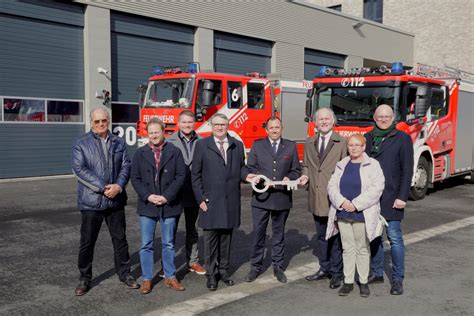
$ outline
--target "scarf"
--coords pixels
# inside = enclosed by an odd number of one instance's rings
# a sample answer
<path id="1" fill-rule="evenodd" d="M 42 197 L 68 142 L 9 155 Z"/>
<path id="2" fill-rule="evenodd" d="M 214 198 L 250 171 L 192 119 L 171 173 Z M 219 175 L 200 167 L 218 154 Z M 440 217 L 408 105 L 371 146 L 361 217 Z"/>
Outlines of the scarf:
<path id="1" fill-rule="evenodd" d="M 166 142 L 164 138 L 161 142 L 156 145 L 155 145 L 150 142 L 149 141 L 149 145 L 151 149 L 154 154 L 155 161 L 156 173 L 155 181 L 157 181 L 158 177 L 158 169 L 159 171 L 161 153 Z"/>
<path id="2" fill-rule="evenodd" d="M 380 150 L 381 146 L 385 139 L 387 135 L 395 129 L 395 122 L 393 122 L 391 126 L 385 130 L 380 129 L 376 124 L 373 131 L 373 138 L 371 154 L 372 157 L 380 152 Z"/>

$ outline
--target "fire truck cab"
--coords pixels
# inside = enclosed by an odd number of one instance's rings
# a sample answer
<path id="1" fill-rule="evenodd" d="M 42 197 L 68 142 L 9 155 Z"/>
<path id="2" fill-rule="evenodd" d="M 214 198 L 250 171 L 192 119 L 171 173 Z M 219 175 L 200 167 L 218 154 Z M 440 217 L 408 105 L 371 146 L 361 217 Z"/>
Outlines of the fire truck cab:
<path id="1" fill-rule="evenodd" d="M 140 104 L 140 120 L 137 124 L 137 133 L 140 137 L 138 145 L 143 145 L 147 140 L 146 124 L 151 117 L 159 117 L 165 124 L 165 135 L 170 135 L 178 130 L 177 122 L 179 114 L 185 110 L 190 110 L 195 114 L 196 122 L 195 131 L 204 137 L 211 134 L 211 126 L 209 119 L 217 112 L 224 114 L 230 119 L 229 133 L 244 143 L 245 148 L 249 150 L 254 140 L 259 138 L 266 137 L 265 122 L 270 116 L 275 115 L 281 117 L 282 109 L 282 99 L 294 108 L 293 113 L 301 113 L 297 118 L 298 122 L 292 125 L 298 125 L 302 132 L 306 137 L 306 129 L 302 127 L 304 116 L 304 104 L 308 88 L 308 82 L 288 83 L 277 78 L 271 79 L 257 73 L 250 73 L 244 76 L 211 72 L 201 72 L 197 63 L 191 63 L 184 67 L 154 67 L 154 74 L 149 80 L 148 85 L 141 85 Z M 294 94 L 299 98 L 297 103 L 293 102 L 295 99 L 289 96 Z M 293 115 L 287 115 L 294 121 Z M 287 90 L 292 93 L 284 95 Z M 289 107 L 284 110 L 289 112 Z M 303 150 L 301 146 L 301 155 Z"/>
<path id="2" fill-rule="evenodd" d="M 313 80 L 314 87 L 308 94 L 306 113 L 309 122 L 316 110 L 322 107 L 331 107 L 337 118 L 335 130 L 343 136 L 347 137 L 354 133 L 365 133 L 373 130 L 373 116 L 378 105 L 387 104 L 393 108 L 397 128 L 407 133 L 412 138 L 414 149 L 414 176 L 412 180 L 411 198 L 415 200 L 424 198 L 428 188 L 432 187 L 435 182 L 444 180 L 453 176 L 472 174 L 474 149 L 473 142 L 473 128 L 472 124 L 474 116 L 473 97 L 473 85 L 462 82 L 459 78 L 443 79 L 436 79 L 420 72 L 405 72 L 401 63 L 394 63 L 391 69 L 384 66 L 376 69 L 360 68 L 350 70 L 322 68 L 318 77 Z M 316 126 L 310 122 L 308 133 L 313 135 Z"/>

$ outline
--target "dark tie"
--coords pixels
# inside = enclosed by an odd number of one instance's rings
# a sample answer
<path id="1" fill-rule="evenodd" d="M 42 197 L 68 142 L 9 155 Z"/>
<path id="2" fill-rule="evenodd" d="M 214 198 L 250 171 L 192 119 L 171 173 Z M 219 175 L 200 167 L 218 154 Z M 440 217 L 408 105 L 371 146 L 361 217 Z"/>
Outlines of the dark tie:
<path id="1" fill-rule="evenodd" d="M 224 146 L 222 145 L 224 145 L 224 141 L 218 141 L 219 145 L 219 148 L 221 155 L 224 160 L 225 161 L 226 161 L 225 154 Z"/>
<path id="2" fill-rule="evenodd" d="M 325 148 L 325 137 L 323 136 L 321 136 L 320 140 L 319 155 L 321 157 L 323 156 Z"/>
<path id="3" fill-rule="evenodd" d="M 277 150 L 277 142 L 272 142 L 272 146 L 273 152 L 276 156 Z"/>

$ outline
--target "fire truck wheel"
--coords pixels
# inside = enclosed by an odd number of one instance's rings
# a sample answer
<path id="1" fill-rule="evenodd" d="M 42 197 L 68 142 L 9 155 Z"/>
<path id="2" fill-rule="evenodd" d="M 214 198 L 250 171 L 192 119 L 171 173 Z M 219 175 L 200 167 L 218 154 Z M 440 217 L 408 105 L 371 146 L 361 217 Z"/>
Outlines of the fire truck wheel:
<path id="1" fill-rule="evenodd" d="M 414 186 L 411 187 L 410 198 L 414 201 L 423 199 L 426 195 L 428 188 L 429 179 L 430 175 L 430 164 L 425 157 L 419 157 L 418 164 L 415 172 L 414 179 Z"/>

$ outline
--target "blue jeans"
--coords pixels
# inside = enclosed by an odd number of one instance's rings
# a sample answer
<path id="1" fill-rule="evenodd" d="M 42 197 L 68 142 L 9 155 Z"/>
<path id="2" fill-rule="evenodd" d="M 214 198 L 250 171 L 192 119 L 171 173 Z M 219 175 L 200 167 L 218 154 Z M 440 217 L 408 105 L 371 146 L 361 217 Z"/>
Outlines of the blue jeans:
<path id="1" fill-rule="evenodd" d="M 141 238 L 140 258 L 143 280 L 152 280 L 153 276 L 154 258 L 154 242 L 156 225 L 159 219 L 161 229 L 162 245 L 162 255 L 163 267 L 165 278 L 171 278 L 175 277 L 176 269 L 174 262 L 175 253 L 174 242 L 174 236 L 176 228 L 176 217 L 164 218 L 141 216 L 140 215 Z"/>
<path id="2" fill-rule="evenodd" d="M 403 281 L 404 277 L 405 249 L 401 227 L 401 221 L 392 220 L 394 221 L 388 221 L 387 234 L 391 249 L 392 271 L 392 280 Z M 383 276 L 384 268 L 384 257 L 383 240 L 382 236 L 371 242 L 371 274 L 378 276 Z"/>

